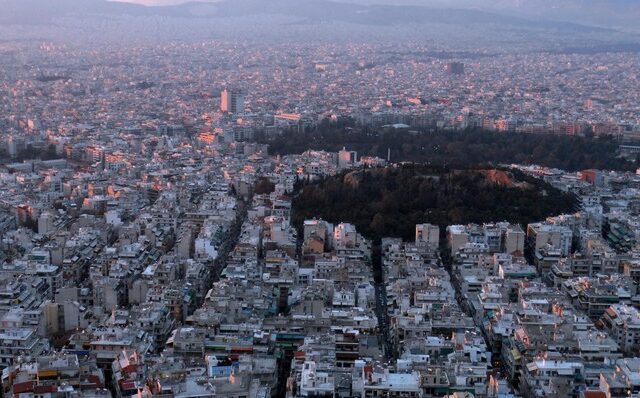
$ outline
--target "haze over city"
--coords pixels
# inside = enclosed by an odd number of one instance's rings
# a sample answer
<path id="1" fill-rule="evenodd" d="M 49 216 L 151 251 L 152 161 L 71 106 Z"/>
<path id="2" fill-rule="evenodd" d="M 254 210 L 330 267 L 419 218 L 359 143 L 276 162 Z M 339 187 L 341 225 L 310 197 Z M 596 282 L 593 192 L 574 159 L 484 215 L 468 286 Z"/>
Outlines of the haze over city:
<path id="1" fill-rule="evenodd" d="M 0 361 L 2 396 L 21 398 L 298 398 L 321 397 L 360 398 L 607 398 L 640 397 L 640 27 L 640 3 L 634 0 L 159 0 L 0 0 Z"/>

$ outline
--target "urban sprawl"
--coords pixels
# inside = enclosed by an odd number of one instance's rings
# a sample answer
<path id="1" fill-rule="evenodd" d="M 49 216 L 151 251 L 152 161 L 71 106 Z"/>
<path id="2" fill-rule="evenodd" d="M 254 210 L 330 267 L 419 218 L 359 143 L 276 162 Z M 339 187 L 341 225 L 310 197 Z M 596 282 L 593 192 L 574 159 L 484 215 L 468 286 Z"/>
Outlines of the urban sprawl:
<path id="1" fill-rule="evenodd" d="M 449 129 L 480 128 L 505 132 L 614 135 L 633 141 L 640 132 L 640 85 L 638 54 L 528 54 L 441 59 L 420 49 L 371 45 L 275 46 L 267 51 L 240 42 L 111 49 L 103 52 L 72 50 L 50 44 L 0 60 L 0 226 L 0 363 L 3 395 L 17 398 L 226 397 L 230 398 L 303 397 L 640 397 L 640 175 L 603 170 L 572 172 L 532 165 L 508 165 L 578 197 L 577 211 L 521 226 L 499 220 L 483 225 L 415 225 L 415 240 L 382 239 L 382 277 L 374 283 L 372 243 L 346 220 L 307 219 L 299 229 L 291 221 L 293 196 L 302 181 L 311 181 L 353 169 L 386 165 L 388 161 L 345 150 L 335 153 L 310 150 L 300 155 L 271 156 L 266 145 L 253 142 L 255 134 L 276 135 L 287 129 L 312 129 L 322 122 L 347 118 L 372 127 Z M 445 253 L 452 265 L 442 264 Z"/>

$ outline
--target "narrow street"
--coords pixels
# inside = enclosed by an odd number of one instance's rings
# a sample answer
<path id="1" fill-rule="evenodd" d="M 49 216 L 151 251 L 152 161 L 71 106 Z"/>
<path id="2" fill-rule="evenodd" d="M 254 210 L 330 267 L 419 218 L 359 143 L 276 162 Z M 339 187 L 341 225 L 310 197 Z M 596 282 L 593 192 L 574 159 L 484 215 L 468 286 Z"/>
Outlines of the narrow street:
<path id="1" fill-rule="evenodd" d="M 387 296 L 382 256 L 380 245 L 375 245 L 372 250 L 372 268 L 374 279 L 374 283 L 376 299 L 376 307 L 375 311 L 378 319 L 379 336 L 379 343 L 383 347 L 385 359 L 389 360 L 394 359 L 396 354 L 394 344 L 390 339 L 389 328 L 389 320 L 387 302 Z"/>
<path id="2" fill-rule="evenodd" d="M 212 262 L 212 267 L 209 279 L 209 286 L 218 281 L 222 272 L 228 264 L 229 256 L 237 244 L 242 230 L 242 226 L 247 217 L 247 205 L 244 201 L 238 200 L 238 211 L 236 215 L 236 218 L 220 246 L 217 259 Z"/>

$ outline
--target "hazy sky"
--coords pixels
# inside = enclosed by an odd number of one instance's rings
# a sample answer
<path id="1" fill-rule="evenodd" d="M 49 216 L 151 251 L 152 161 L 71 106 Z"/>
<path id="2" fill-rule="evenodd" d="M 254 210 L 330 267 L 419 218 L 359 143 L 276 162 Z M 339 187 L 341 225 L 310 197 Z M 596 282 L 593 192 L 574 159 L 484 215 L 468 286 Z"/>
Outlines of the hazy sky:
<path id="1" fill-rule="evenodd" d="M 376 3 L 397 4 L 415 4 L 434 3 L 445 4 L 448 2 L 452 2 L 452 0 L 391 0 L 342 0 L 346 2 L 368 4 Z M 171 5 L 185 3 L 194 0 L 116 0 L 121 1 L 146 5 Z M 202 2 L 214 2 L 221 1 L 223 0 L 195 0 Z"/>
<path id="2" fill-rule="evenodd" d="M 165 5 L 178 4 L 186 2 L 187 1 L 181 0 L 130 0 L 126 2 L 128 2 L 147 5 Z"/>

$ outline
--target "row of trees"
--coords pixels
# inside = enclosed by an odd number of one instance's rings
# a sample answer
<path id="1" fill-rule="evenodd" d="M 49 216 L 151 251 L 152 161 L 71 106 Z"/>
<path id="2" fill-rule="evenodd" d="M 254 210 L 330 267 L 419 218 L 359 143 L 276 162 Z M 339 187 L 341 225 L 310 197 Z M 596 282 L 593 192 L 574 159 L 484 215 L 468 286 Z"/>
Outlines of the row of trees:
<path id="1" fill-rule="evenodd" d="M 57 154 L 55 145 L 51 144 L 45 147 L 35 147 L 31 144 L 28 144 L 25 148 L 21 150 L 12 158 L 6 150 L 7 149 L 0 149 L 0 161 L 15 161 L 20 162 L 24 160 L 38 159 L 42 160 L 46 160 L 57 159 L 61 157 Z"/>
<path id="2" fill-rule="evenodd" d="M 614 137 L 585 137 L 564 135 L 507 133 L 470 129 L 459 131 L 411 132 L 404 130 L 392 130 L 374 131 L 364 127 L 323 124 L 317 131 L 287 131 L 276 137 L 257 136 L 260 143 L 268 143 L 272 154 L 286 154 L 301 153 L 309 149 L 337 151 L 345 147 L 362 155 L 372 155 L 387 159 L 387 151 L 391 149 L 391 160 L 395 162 L 410 161 L 414 162 L 468 167 L 480 164 L 498 164 L 502 163 L 535 164 L 575 171 L 592 168 L 626 171 L 634 171 L 638 166 L 634 163 L 618 157 L 618 143 Z"/>
<path id="3" fill-rule="evenodd" d="M 511 177 L 520 181 L 527 180 L 527 187 L 512 187 L 496 184 L 488 180 L 483 172 L 475 169 L 457 170 L 442 167 L 411 164 L 380 169 L 365 169 L 327 178 L 319 182 L 305 186 L 293 202 L 294 209 L 293 222 L 300 227 L 305 219 L 320 217 L 331 222 L 351 222 L 366 236 L 376 240 L 388 236 L 401 237 L 407 240 L 413 239 L 416 223 L 430 223 L 442 226 L 453 224 L 480 223 L 503 220 L 524 225 L 554 215 L 571 212 L 576 209 L 576 197 L 564 193 L 541 181 L 510 172 Z"/>

